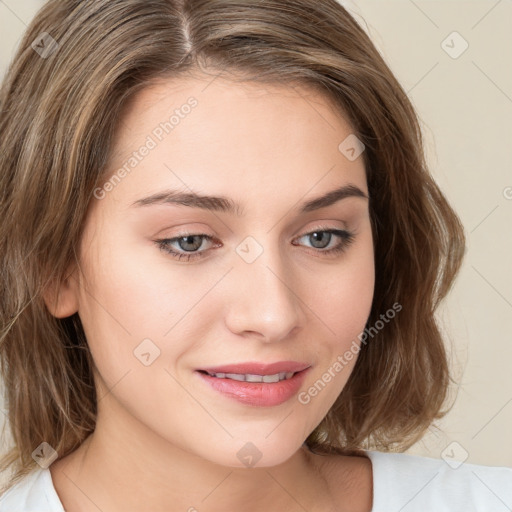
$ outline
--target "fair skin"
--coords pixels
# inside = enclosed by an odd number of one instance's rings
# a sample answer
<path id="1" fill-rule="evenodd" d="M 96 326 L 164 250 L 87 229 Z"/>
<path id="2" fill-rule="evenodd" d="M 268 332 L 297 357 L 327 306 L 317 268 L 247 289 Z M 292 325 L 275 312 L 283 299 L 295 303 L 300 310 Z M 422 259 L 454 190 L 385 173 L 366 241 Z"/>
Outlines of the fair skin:
<path id="1" fill-rule="evenodd" d="M 374 253 L 367 197 L 349 196 L 322 208 L 300 213 L 301 204 L 348 184 L 369 195 L 362 156 L 350 162 L 337 147 L 353 130 L 323 97 L 310 89 L 235 82 L 221 78 L 199 77 L 160 81 L 140 92 L 126 111 L 116 137 L 109 169 L 116 172 L 172 112 L 193 95 L 199 103 L 110 191 L 91 203 L 79 252 L 81 261 L 58 291 L 58 300 L 46 300 L 51 313 L 62 318 L 78 311 L 95 364 L 98 405 L 97 428 L 77 450 L 50 466 L 53 483 L 67 512 L 168 511 L 350 511 L 370 512 L 372 501 L 372 473 L 370 460 L 362 457 L 312 455 L 302 443 L 326 415 L 346 383 L 356 361 L 356 357 L 305 405 L 295 395 L 281 404 L 267 407 L 242 403 L 211 388 L 198 375 L 197 369 L 239 362 L 306 361 L 310 366 L 299 391 L 307 391 L 363 331 L 371 308 L 374 286 Z M 243 215 L 167 203 L 134 206 L 133 202 L 168 189 L 227 197 L 240 204 Z M 202 253 L 195 261 L 177 260 L 156 245 L 155 240 L 178 238 L 185 233 L 212 236 L 170 245 L 177 253 Z M 134 356 L 134 350 L 148 337 L 161 353 L 148 367 Z M 263 250 L 253 262 L 246 262 L 236 248 L 250 235 Z M 244 464 L 236 454 L 250 441 L 262 456 L 252 468 Z M 326 228 L 353 232 L 354 239 L 342 252 L 328 254 L 324 251 L 345 244 L 344 237 L 325 233 Z M 257 245 L 245 246 L 253 255 Z"/>

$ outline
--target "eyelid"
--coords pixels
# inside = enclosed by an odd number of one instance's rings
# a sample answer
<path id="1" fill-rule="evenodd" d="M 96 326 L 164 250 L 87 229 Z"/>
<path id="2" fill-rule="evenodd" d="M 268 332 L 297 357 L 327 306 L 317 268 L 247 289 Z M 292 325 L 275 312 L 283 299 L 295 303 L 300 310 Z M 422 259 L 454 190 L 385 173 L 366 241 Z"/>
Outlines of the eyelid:
<path id="1" fill-rule="evenodd" d="M 192 229 L 185 228 L 184 230 L 170 236 L 163 236 L 159 239 L 164 240 L 175 241 L 175 240 L 190 236 L 202 236 L 206 239 L 219 241 L 215 235 L 206 232 L 206 228 L 199 228 L 195 231 Z M 311 234 L 317 231 L 341 231 L 355 233 L 355 231 L 348 228 L 345 222 L 343 222 L 343 227 L 333 226 L 327 224 L 323 224 L 320 220 L 319 223 L 306 230 L 301 230 L 292 240 Z"/>
<path id="2" fill-rule="evenodd" d="M 342 240 L 337 245 L 328 249 L 323 248 L 305 247 L 314 253 L 320 253 L 319 257 L 336 257 L 344 253 L 353 242 L 357 235 L 355 230 L 351 231 L 343 228 L 333 227 L 323 224 L 309 229 L 294 237 L 293 241 L 310 235 L 316 232 L 327 232 Z M 211 242 L 218 241 L 217 238 L 206 233 L 188 231 L 176 234 L 172 237 L 154 240 L 161 250 L 167 253 L 173 258 L 177 260 L 195 261 L 204 259 L 209 251 L 209 249 L 204 249 L 201 251 L 186 251 L 171 249 L 169 243 L 178 241 L 183 238 L 190 237 L 200 237 Z M 291 244 L 300 246 L 302 244 Z M 217 242 L 216 247 L 220 246 Z"/>

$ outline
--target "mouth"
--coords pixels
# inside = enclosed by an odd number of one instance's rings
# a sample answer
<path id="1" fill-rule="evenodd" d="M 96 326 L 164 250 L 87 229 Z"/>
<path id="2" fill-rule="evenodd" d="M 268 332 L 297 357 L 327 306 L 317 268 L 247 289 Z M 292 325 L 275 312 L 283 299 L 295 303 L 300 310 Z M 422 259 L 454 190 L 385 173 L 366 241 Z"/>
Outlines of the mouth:
<path id="1" fill-rule="evenodd" d="M 300 389 L 307 374 L 312 365 L 293 362 L 281 362 L 268 365 L 257 363 L 251 363 L 196 370 L 195 372 L 208 387 L 220 393 L 224 396 L 242 403 L 246 405 L 267 407 L 279 405 L 291 399 Z"/>
<path id="2" fill-rule="evenodd" d="M 312 366 L 308 363 L 293 361 L 280 361 L 273 363 L 251 362 L 238 363 L 212 367 L 201 368 L 199 371 L 205 372 L 212 376 L 223 375 L 228 378 L 233 378 L 236 380 L 245 380 L 253 382 L 261 382 L 261 380 L 250 380 L 251 378 L 266 377 L 273 377 L 278 376 L 278 380 L 283 380 L 286 378 L 291 378 L 293 374 Z M 242 379 L 238 377 L 231 377 L 234 376 L 248 376 L 250 379 Z"/>
<path id="3" fill-rule="evenodd" d="M 269 375 L 249 374 L 227 373 L 219 372 L 218 373 L 212 372 L 208 372 L 204 370 L 199 370 L 199 372 L 209 376 L 221 379 L 230 379 L 241 382 L 266 383 L 274 383 L 282 381 L 291 379 L 297 372 L 282 372 L 274 374 Z"/>

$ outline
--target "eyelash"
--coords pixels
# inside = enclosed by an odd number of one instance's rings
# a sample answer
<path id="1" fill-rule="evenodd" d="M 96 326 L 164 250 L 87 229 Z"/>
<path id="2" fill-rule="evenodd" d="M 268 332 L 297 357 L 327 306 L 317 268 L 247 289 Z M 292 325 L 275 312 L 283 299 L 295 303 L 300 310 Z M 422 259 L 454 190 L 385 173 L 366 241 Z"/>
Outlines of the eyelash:
<path id="1" fill-rule="evenodd" d="M 176 237 L 165 239 L 159 239 L 154 241 L 160 249 L 169 254 L 176 259 L 190 261 L 202 258 L 205 251 L 184 253 L 176 251 L 170 248 L 170 243 L 175 242 L 187 237 L 201 237 L 208 240 L 213 240 L 213 237 L 205 234 L 183 233 Z M 304 234 L 297 238 L 302 238 L 317 233 L 329 233 L 341 238 L 343 240 L 338 245 L 328 250 L 313 248 L 318 250 L 316 251 L 329 256 L 335 256 L 344 252 L 355 239 L 355 233 L 344 230 L 332 229 L 320 227 L 314 230 Z M 328 242 L 330 243 L 332 239 Z"/>

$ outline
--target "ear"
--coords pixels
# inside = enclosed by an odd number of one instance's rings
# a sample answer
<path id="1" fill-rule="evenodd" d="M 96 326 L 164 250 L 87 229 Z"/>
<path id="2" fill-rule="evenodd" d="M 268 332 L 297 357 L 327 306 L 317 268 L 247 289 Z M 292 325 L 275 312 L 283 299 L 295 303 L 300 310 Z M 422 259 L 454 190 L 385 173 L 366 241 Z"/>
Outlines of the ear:
<path id="1" fill-rule="evenodd" d="M 66 272 L 64 280 L 60 284 L 52 281 L 47 287 L 43 293 L 43 298 L 50 313 L 57 318 L 65 318 L 70 316 L 78 311 L 78 281 L 75 275 L 75 269 L 73 265 Z"/>

